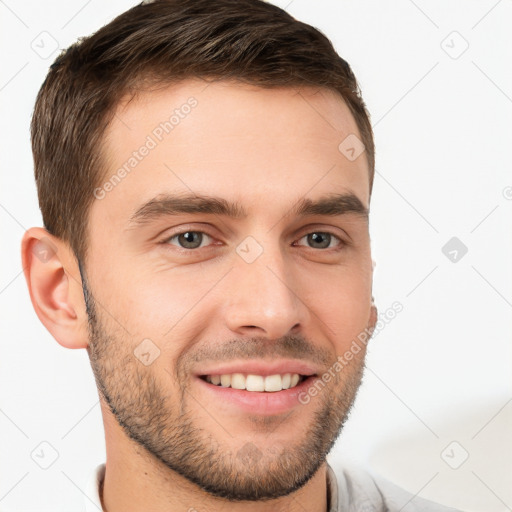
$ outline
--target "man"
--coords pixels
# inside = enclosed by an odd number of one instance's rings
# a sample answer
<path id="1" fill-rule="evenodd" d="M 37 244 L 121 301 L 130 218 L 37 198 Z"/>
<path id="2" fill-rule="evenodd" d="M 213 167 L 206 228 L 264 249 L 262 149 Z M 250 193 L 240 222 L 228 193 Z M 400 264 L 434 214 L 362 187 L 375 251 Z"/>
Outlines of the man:
<path id="1" fill-rule="evenodd" d="M 107 459 L 94 473 L 89 498 L 92 509 L 111 512 L 187 510 L 273 511 L 448 510 L 442 506 L 414 497 L 361 471 L 335 471 L 325 462 L 353 404 L 363 374 L 366 346 L 378 316 L 372 297 L 372 263 L 367 219 L 374 174 L 374 146 L 370 122 L 353 73 L 325 36 L 272 5 L 258 0 L 165 0 L 140 4 L 61 54 L 53 64 L 37 98 L 31 129 L 36 179 L 45 228 L 29 228 L 22 241 L 23 265 L 33 305 L 41 321 L 62 346 L 88 350 L 100 397 L 105 430 Z"/>

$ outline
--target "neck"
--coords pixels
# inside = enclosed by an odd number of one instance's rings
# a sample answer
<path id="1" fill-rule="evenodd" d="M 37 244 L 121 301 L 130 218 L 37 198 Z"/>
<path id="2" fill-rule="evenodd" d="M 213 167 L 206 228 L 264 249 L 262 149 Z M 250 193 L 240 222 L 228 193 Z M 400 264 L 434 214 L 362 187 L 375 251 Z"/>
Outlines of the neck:
<path id="1" fill-rule="evenodd" d="M 152 473 L 146 472 L 138 476 L 113 470 L 114 466 L 107 461 L 105 479 L 101 487 L 100 493 L 103 512 L 134 512 L 142 510 L 154 512 L 167 512 L 171 510 L 193 512 L 204 510 L 211 512 L 285 512 L 302 512 L 306 510 L 310 512 L 326 512 L 327 508 L 326 463 L 322 465 L 313 478 L 302 488 L 287 496 L 264 502 L 234 502 L 210 496 L 197 487 L 195 489 L 189 488 L 178 475 L 174 474 L 172 485 L 166 480 L 166 487 L 160 487 L 161 480 L 151 480 Z"/>
<path id="2" fill-rule="evenodd" d="M 327 497 L 327 463 L 323 463 L 311 479 L 301 488 L 286 496 L 268 501 L 231 501 L 213 496 L 203 491 L 200 487 L 184 478 L 147 453 L 147 451 L 128 438 L 114 419 L 110 418 L 105 424 L 107 455 L 105 476 L 100 488 L 101 503 L 104 512 L 138 512 L 142 510 L 150 512 L 167 512 L 171 510 L 193 512 L 204 510 L 211 512 L 227 511 L 232 512 L 302 512 L 306 509 L 310 512 L 326 512 L 328 504 Z"/>

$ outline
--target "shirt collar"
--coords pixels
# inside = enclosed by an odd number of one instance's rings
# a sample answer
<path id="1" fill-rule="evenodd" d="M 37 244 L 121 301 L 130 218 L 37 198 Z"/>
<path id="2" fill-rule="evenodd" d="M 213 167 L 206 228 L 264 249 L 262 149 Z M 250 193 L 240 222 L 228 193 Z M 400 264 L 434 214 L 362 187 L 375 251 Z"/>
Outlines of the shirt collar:
<path id="1" fill-rule="evenodd" d="M 84 499 L 85 501 L 85 512 L 103 512 L 99 490 L 102 482 L 104 478 L 106 465 L 102 463 L 95 468 L 91 473 L 86 486 L 86 491 Z"/>
<path id="2" fill-rule="evenodd" d="M 327 488 L 328 508 L 328 512 L 338 512 L 339 508 L 338 499 L 338 484 L 336 475 L 330 465 L 327 463 Z"/>

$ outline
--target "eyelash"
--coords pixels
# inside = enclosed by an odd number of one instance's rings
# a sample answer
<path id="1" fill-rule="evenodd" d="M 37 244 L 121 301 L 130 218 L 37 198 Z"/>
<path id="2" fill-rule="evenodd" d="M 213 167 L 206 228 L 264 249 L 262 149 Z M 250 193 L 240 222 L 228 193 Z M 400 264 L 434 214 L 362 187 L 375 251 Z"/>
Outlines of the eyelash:
<path id="1" fill-rule="evenodd" d="M 339 244 L 337 246 L 329 248 L 317 249 L 317 250 L 325 252 L 332 251 L 338 251 L 349 245 L 346 241 L 342 239 L 337 235 L 330 231 L 313 230 L 301 236 L 298 240 L 301 240 L 311 234 L 327 234 L 334 238 L 338 240 Z M 198 230 L 189 229 L 174 234 L 160 241 L 159 243 L 165 245 L 175 245 L 168 243 L 172 240 L 186 233 L 200 233 L 214 239 L 214 237 L 206 232 Z M 198 251 L 206 247 L 200 247 L 192 249 L 183 247 L 175 246 L 179 250 L 185 252 L 189 252 Z M 315 250 L 315 248 L 309 247 L 305 246 L 310 249 Z"/>

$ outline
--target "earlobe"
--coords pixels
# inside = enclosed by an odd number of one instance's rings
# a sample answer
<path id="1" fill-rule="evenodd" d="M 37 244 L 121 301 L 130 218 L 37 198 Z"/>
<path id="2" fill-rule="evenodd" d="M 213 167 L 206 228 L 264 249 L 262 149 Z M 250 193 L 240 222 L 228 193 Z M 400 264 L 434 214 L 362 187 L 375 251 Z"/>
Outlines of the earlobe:
<path id="1" fill-rule="evenodd" d="M 66 244 L 42 228 L 35 227 L 26 231 L 22 240 L 22 265 L 32 304 L 39 319 L 56 340 L 63 346 L 67 348 L 86 348 L 88 344 L 87 323 L 79 273 L 75 278 L 71 270 L 76 264 Z"/>
<path id="2" fill-rule="evenodd" d="M 378 318 L 378 311 L 376 305 L 375 305 L 373 296 L 372 295 L 371 306 L 370 316 L 369 320 L 368 327 L 373 334 Z"/>
<path id="3" fill-rule="evenodd" d="M 371 273 L 372 285 L 371 308 L 368 326 L 372 334 L 375 328 L 378 318 L 378 311 L 375 302 L 373 294 L 373 276 L 376 265 L 376 261 L 372 258 L 372 268 Z"/>

